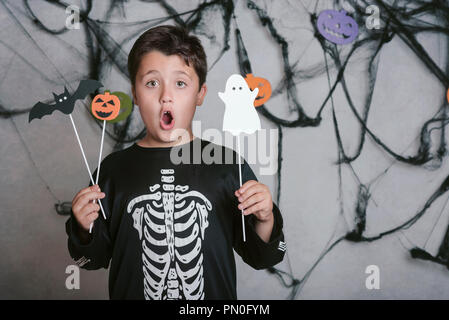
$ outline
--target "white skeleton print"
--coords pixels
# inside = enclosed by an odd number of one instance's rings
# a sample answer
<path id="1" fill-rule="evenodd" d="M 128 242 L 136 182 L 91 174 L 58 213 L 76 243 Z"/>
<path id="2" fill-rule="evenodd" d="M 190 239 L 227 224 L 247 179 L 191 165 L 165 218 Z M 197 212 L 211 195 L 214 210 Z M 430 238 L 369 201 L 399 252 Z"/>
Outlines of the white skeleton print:
<path id="1" fill-rule="evenodd" d="M 208 213 L 212 208 L 211 202 L 203 195 L 197 191 L 189 190 L 189 186 L 174 185 L 174 169 L 161 169 L 161 179 L 162 185 L 156 184 L 149 187 L 150 193 L 139 196 L 131 200 L 127 206 L 127 212 L 132 214 L 134 228 L 138 231 L 139 238 L 142 243 L 142 258 L 144 278 L 144 295 L 146 300 L 175 299 L 191 299 L 195 300 L 204 299 L 203 256 L 201 248 L 205 230 L 208 226 Z"/>

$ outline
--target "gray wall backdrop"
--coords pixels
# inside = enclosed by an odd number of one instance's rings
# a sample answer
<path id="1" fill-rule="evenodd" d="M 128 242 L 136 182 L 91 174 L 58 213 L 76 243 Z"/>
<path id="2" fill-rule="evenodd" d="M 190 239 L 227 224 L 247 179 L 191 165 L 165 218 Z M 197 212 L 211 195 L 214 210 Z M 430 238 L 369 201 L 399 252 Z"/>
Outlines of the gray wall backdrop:
<path id="1" fill-rule="evenodd" d="M 193 133 L 201 137 L 208 128 L 221 129 L 224 107 L 216 92 L 224 90 L 226 79 L 233 73 L 248 71 L 239 58 L 249 58 L 254 76 L 268 78 L 274 89 L 272 98 L 259 110 L 263 129 L 278 129 L 275 143 L 270 144 L 271 154 L 277 162 L 277 151 L 281 152 L 280 173 L 260 175 L 260 163 L 250 164 L 260 181 L 268 185 L 283 214 L 288 249 L 284 261 L 276 266 L 275 273 L 253 270 L 237 257 L 239 299 L 312 299 L 319 298 L 386 299 L 405 298 L 432 299 L 449 298 L 447 231 L 449 221 L 448 196 L 445 182 L 449 168 L 446 142 L 448 46 L 447 21 L 440 17 L 449 12 L 443 5 L 419 11 L 413 1 L 397 1 L 394 6 L 387 1 L 224 1 L 200 8 L 201 1 L 73 1 L 51 4 L 44 1 L 8 1 L 0 3 L 0 140 L 0 299 L 107 299 L 107 270 L 81 271 L 79 291 L 65 289 L 66 267 L 74 263 L 68 254 L 65 227 L 66 216 L 57 215 L 54 206 L 56 202 L 71 201 L 77 191 L 87 185 L 88 176 L 68 117 L 59 112 L 28 124 L 28 111 L 38 101 L 48 101 L 52 92 L 62 92 L 65 83 L 73 91 L 81 79 L 98 78 L 108 88 L 131 93 L 126 70 L 127 55 L 138 34 L 157 24 L 186 24 L 200 37 L 208 55 L 208 95 L 194 117 L 202 126 Z M 312 21 L 321 10 L 342 8 L 351 11 L 359 26 L 359 36 L 353 44 L 335 46 L 318 35 Z M 78 102 L 73 114 L 91 169 L 96 168 L 101 128 L 89 113 L 87 100 Z M 103 155 L 128 146 L 144 128 L 137 107 L 128 122 L 108 126 Z M 83 16 L 79 29 L 67 29 L 65 7 L 70 4 L 79 5 Z M 366 29 L 366 8 L 370 3 L 378 6 L 381 19 L 380 29 Z M 368 265 L 378 265 L 380 273 L 380 290 L 368 290 L 365 284 Z M 236 28 L 246 51 L 237 45 Z M 288 287 L 295 279 L 298 285 Z M 412 252 L 422 257 L 413 259 Z"/>

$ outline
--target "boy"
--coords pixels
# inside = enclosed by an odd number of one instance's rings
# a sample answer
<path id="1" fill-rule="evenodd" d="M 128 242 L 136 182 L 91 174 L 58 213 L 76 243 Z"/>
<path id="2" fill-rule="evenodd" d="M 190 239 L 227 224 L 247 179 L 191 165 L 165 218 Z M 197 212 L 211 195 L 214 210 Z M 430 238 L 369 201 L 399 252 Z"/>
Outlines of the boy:
<path id="1" fill-rule="evenodd" d="M 72 202 L 72 214 L 66 225 L 70 255 L 85 269 L 107 268 L 111 262 L 109 276 L 109 294 L 111 299 L 236 299 L 236 272 L 233 249 L 250 265 L 256 269 L 268 268 L 282 261 L 284 255 L 282 227 L 283 223 L 279 208 L 273 203 L 268 187 L 260 183 L 245 160 L 242 166 L 242 187 L 239 183 L 237 155 L 235 151 L 192 136 L 192 121 L 196 106 L 201 106 L 207 90 L 205 80 L 207 71 L 206 56 L 198 38 L 177 27 L 159 26 L 146 31 L 135 43 L 128 57 L 128 64 L 133 96 L 147 130 L 145 137 L 128 148 L 108 155 L 102 162 L 98 185 L 87 187 L 78 192 Z M 201 159 L 195 162 L 196 152 L 195 146 L 199 147 L 200 153 L 207 148 L 216 156 L 222 157 L 223 162 L 207 164 Z M 190 163 L 173 164 L 172 155 L 188 152 Z M 108 220 L 99 217 L 99 205 L 92 201 L 100 198 Z M 243 242 L 241 208 L 245 215 L 246 242 Z M 233 164 L 223 164 L 230 154 Z M 94 221 L 92 234 L 87 230 Z"/>

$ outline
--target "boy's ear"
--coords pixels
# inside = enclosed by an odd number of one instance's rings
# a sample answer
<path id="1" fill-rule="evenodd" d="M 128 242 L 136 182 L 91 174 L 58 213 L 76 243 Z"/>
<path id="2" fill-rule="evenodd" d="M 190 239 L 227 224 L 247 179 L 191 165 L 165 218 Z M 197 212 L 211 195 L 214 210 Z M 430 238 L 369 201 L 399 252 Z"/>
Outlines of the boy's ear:
<path id="1" fill-rule="evenodd" d="M 207 87 L 205 83 L 202 84 L 201 88 L 197 94 L 197 97 L 196 106 L 201 106 L 204 100 L 205 96 L 207 92 Z"/>

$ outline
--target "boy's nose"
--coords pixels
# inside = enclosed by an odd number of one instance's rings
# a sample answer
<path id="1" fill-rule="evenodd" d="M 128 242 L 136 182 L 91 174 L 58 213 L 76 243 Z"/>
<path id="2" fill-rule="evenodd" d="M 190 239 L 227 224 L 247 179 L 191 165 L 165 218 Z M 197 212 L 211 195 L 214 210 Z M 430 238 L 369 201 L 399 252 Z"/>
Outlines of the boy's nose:
<path id="1" fill-rule="evenodd" d="M 163 96 L 161 100 L 163 104 L 172 102 L 172 98 L 167 96 Z"/>
<path id="2" fill-rule="evenodd" d="M 171 91 L 166 87 L 168 86 L 164 86 L 163 91 L 161 97 L 161 102 L 163 103 L 167 103 L 172 102 L 173 98 L 172 97 Z"/>

